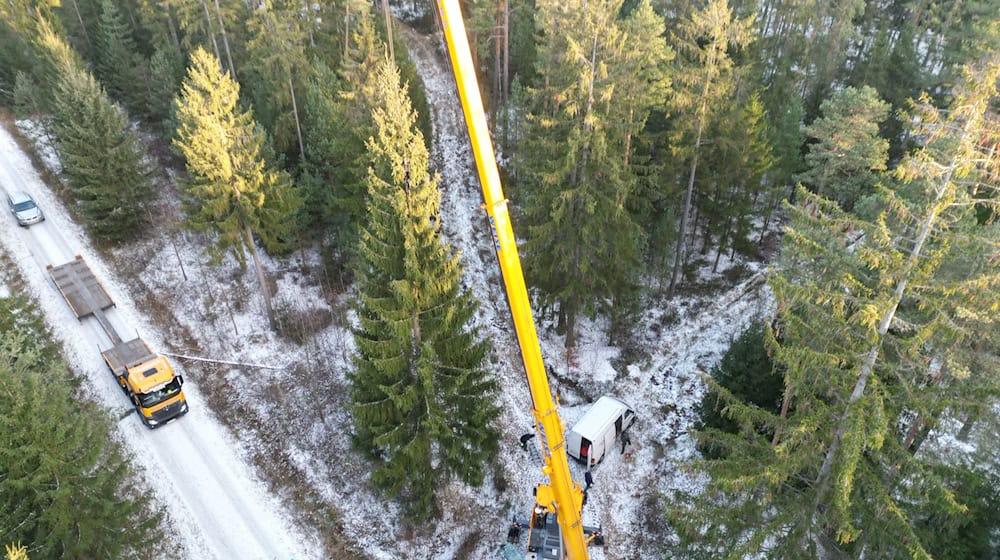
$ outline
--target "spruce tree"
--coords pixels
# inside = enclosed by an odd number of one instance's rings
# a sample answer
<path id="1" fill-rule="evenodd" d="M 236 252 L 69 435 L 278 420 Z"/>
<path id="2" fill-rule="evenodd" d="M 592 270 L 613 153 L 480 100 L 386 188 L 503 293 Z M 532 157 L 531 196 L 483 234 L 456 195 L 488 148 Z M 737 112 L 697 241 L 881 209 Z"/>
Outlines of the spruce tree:
<path id="1" fill-rule="evenodd" d="M 734 397 L 742 401 L 775 413 L 779 412 L 783 386 L 779 368 L 776 367 L 765 343 L 765 326 L 760 322 L 749 327 L 732 342 L 718 365 L 712 368 L 710 373 L 712 381 L 710 388 L 718 384 Z M 726 417 L 723 412 L 725 402 L 710 390 L 704 395 L 698 411 L 701 428 L 714 428 L 735 434 L 740 427 L 738 422 Z"/>
<path id="2" fill-rule="evenodd" d="M 333 229 L 341 253 L 347 261 L 356 254 L 359 232 L 366 218 L 368 157 L 365 142 L 375 133 L 372 118 L 373 97 L 377 94 L 374 79 L 376 66 L 386 53 L 386 45 L 379 39 L 368 11 L 358 15 L 347 52 L 338 71 L 340 87 L 328 105 L 321 100 L 325 96 L 321 90 L 332 86 L 322 75 L 313 78 L 306 135 L 312 139 L 306 146 L 306 169 L 312 181 L 319 181 L 313 191 L 325 189 L 329 202 L 326 212 L 326 218 Z"/>
<path id="3" fill-rule="evenodd" d="M 132 30 L 120 13 L 113 0 L 101 0 L 101 14 L 96 34 L 95 49 L 96 59 L 95 72 L 109 95 L 123 103 L 136 113 L 146 113 L 149 101 L 147 62 L 138 51 L 132 36 Z"/>
<path id="4" fill-rule="evenodd" d="M 687 163 L 686 186 L 674 254 L 674 264 L 667 297 L 672 297 L 680 282 L 684 257 L 688 249 L 687 239 L 693 196 L 698 176 L 699 160 L 702 156 L 702 145 L 708 140 L 706 132 L 715 128 L 735 91 L 737 76 L 730 52 L 745 47 L 749 42 L 750 19 L 735 18 L 727 0 L 711 0 L 700 10 L 693 9 L 680 24 L 672 40 L 679 52 L 674 77 L 674 93 L 669 102 L 671 117 L 670 143 L 674 156 Z"/>
<path id="5" fill-rule="evenodd" d="M 79 204 L 89 230 L 100 239 L 117 242 L 133 237 L 147 218 L 143 208 L 152 195 L 150 170 L 145 161 L 145 153 L 136 133 L 129 128 L 126 116 L 109 98 L 91 74 L 84 69 L 69 47 L 47 26 L 43 24 L 37 41 L 51 70 L 46 73 L 52 81 L 48 84 L 52 90 L 53 128 L 64 169 L 74 197 Z"/>
<path id="6" fill-rule="evenodd" d="M 525 183 L 520 186 L 526 222 L 525 271 L 530 284 L 539 288 L 545 304 L 558 305 L 559 327 L 565 331 L 567 348 L 575 345 L 577 316 L 613 308 L 616 300 L 634 289 L 643 232 L 631 211 L 638 180 L 630 155 L 650 111 L 660 103 L 666 87 L 665 65 L 672 55 L 665 42 L 662 18 L 655 15 L 648 1 L 643 1 L 626 16 L 620 18 L 622 0 L 538 2 L 537 22 L 543 38 L 538 50 L 539 87 L 533 91 L 528 136 L 524 143 L 522 169 Z"/>
<path id="7" fill-rule="evenodd" d="M 169 124 L 173 111 L 173 101 L 179 90 L 184 73 L 184 62 L 181 54 L 173 45 L 169 45 L 165 48 L 158 48 L 150 59 L 150 74 L 149 97 L 147 104 L 150 118 L 161 123 L 163 129 L 171 133 L 175 127 Z"/>
<path id="8" fill-rule="evenodd" d="M 434 512 L 440 489 L 450 478 L 477 485 L 482 482 L 486 465 L 497 450 L 498 434 L 492 424 L 500 413 L 492 399 L 498 388 L 483 367 L 488 346 L 471 322 L 477 308 L 469 292 L 461 287 L 458 255 L 441 240 L 437 178 L 429 175 L 428 153 L 415 123 L 416 117 L 394 64 L 384 59 L 377 68 L 373 117 L 376 135 L 369 139 L 368 216 L 360 241 L 358 323 L 354 333 L 357 349 L 350 378 L 355 444 L 377 461 L 372 476 L 372 483 L 403 503 L 414 518 L 422 519 Z"/>
<path id="9" fill-rule="evenodd" d="M 16 297 L 0 299 L 0 398 L 0 532 L 7 541 L 28 543 L 35 558 L 141 558 L 161 542 L 160 518 L 150 507 L 151 499 L 110 434 L 114 424 L 107 414 L 81 398 L 43 324 L 26 299 Z"/>
<path id="10" fill-rule="evenodd" d="M 195 230 L 214 233 L 217 237 L 211 252 L 215 260 L 231 250 L 244 267 L 246 252 L 251 252 L 269 320 L 275 326 L 269 287 L 258 255 L 254 235 L 259 236 L 267 250 L 280 251 L 286 247 L 295 224 L 294 218 L 300 201 L 286 172 L 275 169 L 265 158 L 266 136 L 254 120 L 251 111 L 239 108 L 239 85 L 227 74 L 222 73 L 218 59 L 199 47 L 192 53 L 190 66 L 175 105 L 178 128 L 174 144 L 185 157 L 188 178 L 183 184 L 188 206 L 188 224 Z"/>
<path id="11" fill-rule="evenodd" d="M 338 236 L 346 228 L 347 212 L 339 213 L 336 204 L 336 193 L 339 189 L 338 175 L 347 164 L 341 145 L 345 140 L 339 120 L 338 103 L 339 79 L 335 72 L 320 60 L 314 60 L 311 66 L 311 75 L 304 89 L 305 93 L 302 104 L 304 142 L 307 149 L 300 164 L 301 174 L 299 181 L 304 200 L 302 211 L 306 214 L 303 221 L 309 226 L 334 226 L 320 230 Z"/>
<path id="12" fill-rule="evenodd" d="M 894 180 L 876 191 L 883 209 L 874 219 L 864 220 L 843 211 L 839 204 L 800 189 L 800 205 L 787 208 L 792 216 L 780 267 L 769 277 L 780 313 L 768 338 L 776 360 L 785 367 L 782 409 L 778 414 L 763 411 L 718 388 L 729 416 L 741 423 L 741 432 L 735 436 L 709 430 L 699 435 L 700 441 L 724 449 L 724 459 L 701 463 L 712 477 L 707 492 L 693 500 L 694 508 L 681 507 L 682 533 L 698 538 L 690 546 L 736 557 L 764 552 L 773 557 L 849 555 L 888 558 L 930 558 L 917 524 L 923 510 L 954 519 L 965 512 L 948 482 L 916 448 L 916 434 L 945 413 L 961 411 L 970 403 L 1000 395 L 1000 379 L 983 350 L 996 346 L 996 310 L 1000 308 L 1000 282 L 994 260 L 1000 245 L 1000 228 L 977 214 L 976 207 L 996 209 L 1000 158 L 983 139 L 996 137 L 996 121 L 989 108 L 997 99 L 996 85 L 1000 66 L 995 62 L 966 70 L 947 110 L 934 109 L 926 96 L 912 119 L 923 145 L 900 164 Z"/>
<path id="13" fill-rule="evenodd" d="M 302 158 L 303 142 L 299 111 L 302 101 L 302 95 L 299 76 L 308 65 L 305 52 L 305 35 L 298 16 L 303 7 L 299 1 L 266 0 L 249 21 L 250 39 L 247 43 L 249 62 L 243 73 L 259 121 L 269 131 L 278 152 Z"/>
<path id="14" fill-rule="evenodd" d="M 819 141 L 809 146 L 809 152 L 805 157 L 807 169 L 796 178 L 816 193 L 839 202 L 844 209 L 850 211 L 860 198 L 871 193 L 878 173 L 886 169 L 889 142 L 879 136 L 879 124 L 885 120 L 890 106 L 880 99 L 875 89 L 865 86 L 860 89 L 849 87 L 836 93 L 819 107 L 823 115 L 806 128 L 806 135 Z"/>

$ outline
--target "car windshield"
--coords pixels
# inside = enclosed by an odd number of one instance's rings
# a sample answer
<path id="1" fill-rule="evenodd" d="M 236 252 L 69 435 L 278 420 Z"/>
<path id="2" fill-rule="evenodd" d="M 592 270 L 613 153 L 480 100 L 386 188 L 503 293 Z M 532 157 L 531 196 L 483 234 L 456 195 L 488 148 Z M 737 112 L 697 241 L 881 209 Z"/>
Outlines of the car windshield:
<path id="1" fill-rule="evenodd" d="M 159 390 L 139 395 L 142 407 L 151 407 L 172 397 L 180 392 L 181 388 L 178 377 L 175 377 L 172 381 Z"/>
<path id="2" fill-rule="evenodd" d="M 19 212 L 30 210 L 36 208 L 36 206 L 34 202 L 30 200 L 18 203 L 14 205 L 14 211 Z"/>

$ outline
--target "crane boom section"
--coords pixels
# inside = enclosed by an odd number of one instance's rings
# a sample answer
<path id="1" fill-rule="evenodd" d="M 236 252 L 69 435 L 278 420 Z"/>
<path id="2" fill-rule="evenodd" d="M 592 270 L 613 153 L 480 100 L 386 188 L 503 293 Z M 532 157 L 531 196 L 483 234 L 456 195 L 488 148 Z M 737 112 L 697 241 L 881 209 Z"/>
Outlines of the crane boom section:
<path id="1" fill-rule="evenodd" d="M 567 557 L 573 560 L 585 560 L 589 557 L 580 512 L 582 497 L 579 485 L 572 480 L 565 448 L 563 426 L 551 394 L 512 228 L 507 203 L 502 191 L 500 179 L 458 0 L 437 0 L 445 37 L 465 117 L 499 261 L 533 403 L 533 409 L 546 462 L 542 470 L 548 477 L 551 485 L 539 488 L 536 494 L 539 504 L 556 511 Z"/>

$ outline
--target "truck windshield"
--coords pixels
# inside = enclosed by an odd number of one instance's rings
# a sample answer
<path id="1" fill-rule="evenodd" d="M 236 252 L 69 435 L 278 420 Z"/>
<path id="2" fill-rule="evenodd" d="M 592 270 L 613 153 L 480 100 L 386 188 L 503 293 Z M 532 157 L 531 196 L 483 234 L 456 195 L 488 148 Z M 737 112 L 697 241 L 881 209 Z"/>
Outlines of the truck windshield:
<path id="1" fill-rule="evenodd" d="M 151 407 L 172 397 L 180 392 L 181 388 L 178 377 L 176 377 L 170 382 L 159 390 L 139 395 L 140 400 L 142 407 Z"/>

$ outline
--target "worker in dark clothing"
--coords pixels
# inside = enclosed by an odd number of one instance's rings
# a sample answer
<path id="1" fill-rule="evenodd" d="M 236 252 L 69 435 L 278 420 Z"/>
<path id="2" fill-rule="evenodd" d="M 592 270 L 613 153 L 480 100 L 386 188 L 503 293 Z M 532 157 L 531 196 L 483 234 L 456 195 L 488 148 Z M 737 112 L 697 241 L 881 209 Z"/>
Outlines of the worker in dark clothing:
<path id="1" fill-rule="evenodd" d="M 536 435 L 533 433 L 527 433 L 522 435 L 519 439 L 520 445 L 524 451 L 527 449 L 527 442 Z"/>
<path id="2" fill-rule="evenodd" d="M 585 482 L 586 486 L 584 490 L 585 493 L 593 484 L 593 479 L 591 471 L 588 469 L 585 473 Z"/>
<path id="3" fill-rule="evenodd" d="M 626 447 L 631 444 L 629 433 L 627 431 L 622 434 L 622 447 L 621 454 L 624 454 L 625 452 Z"/>

